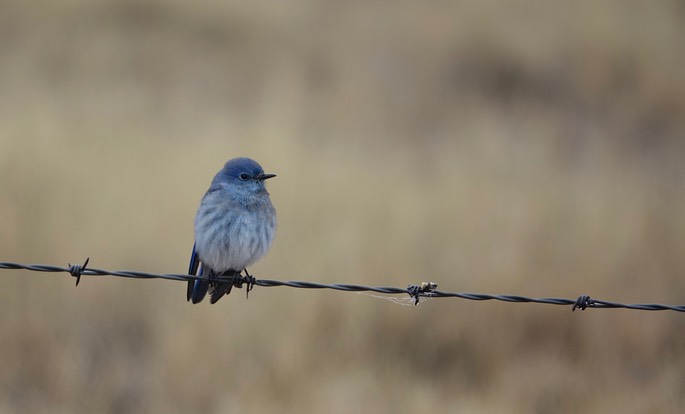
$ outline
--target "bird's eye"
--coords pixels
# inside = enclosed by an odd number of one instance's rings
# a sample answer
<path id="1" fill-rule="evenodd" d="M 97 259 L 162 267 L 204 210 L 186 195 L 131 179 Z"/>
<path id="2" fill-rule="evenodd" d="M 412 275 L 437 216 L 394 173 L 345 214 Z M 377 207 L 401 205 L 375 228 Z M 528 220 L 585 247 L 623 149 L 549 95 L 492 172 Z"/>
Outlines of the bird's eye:
<path id="1" fill-rule="evenodd" d="M 247 180 L 249 177 L 249 175 L 245 173 L 241 173 L 239 176 L 240 180 Z"/>

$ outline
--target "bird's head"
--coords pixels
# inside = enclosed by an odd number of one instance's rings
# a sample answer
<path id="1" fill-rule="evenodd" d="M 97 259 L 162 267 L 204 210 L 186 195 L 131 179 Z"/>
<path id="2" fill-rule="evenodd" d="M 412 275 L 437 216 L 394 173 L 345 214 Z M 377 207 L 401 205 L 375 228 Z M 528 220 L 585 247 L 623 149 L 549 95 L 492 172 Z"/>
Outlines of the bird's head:
<path id="1" fill-rule="evenodd" d="M 275 174 L 265 174 L 261 166 L 255 161 L 249 158 L 242 157 L 231 159 L 226 163 L 221 171 L 216 175 L 210 188 L 223 188 L 242 193 L 254 193 L 252 194 L 266 193 L 265 180 L 275 177 Z"/>

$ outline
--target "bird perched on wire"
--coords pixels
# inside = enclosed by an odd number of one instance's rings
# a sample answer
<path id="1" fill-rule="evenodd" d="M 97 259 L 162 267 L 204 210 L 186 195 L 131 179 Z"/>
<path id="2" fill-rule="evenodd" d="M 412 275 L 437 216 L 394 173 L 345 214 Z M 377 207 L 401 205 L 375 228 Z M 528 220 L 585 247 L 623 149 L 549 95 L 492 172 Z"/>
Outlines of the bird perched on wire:
<path id="1" fill-rule="evenodd" d="M 189 275 L 204 276 L 202 280 L 188 281 L 187 300 L 196 303 L 201 302 L 209 290 L 211 303 L 215 303 L 225 294 L 230 293 L 233 283 L 215 280 L 217 276 L 230 277 L 238 276 L 267 253 L 272 243 L 276 228 L 276 213 L 265 186 L 265 180 L 275 177 L 275 174 L 265 174 L 261 166 L 255 161 L 249 158 L 236 158 L 228 161 L 215 176 L 208 190 L 202 199 L 194 221 L 195 239 L 189 267 Z"/>

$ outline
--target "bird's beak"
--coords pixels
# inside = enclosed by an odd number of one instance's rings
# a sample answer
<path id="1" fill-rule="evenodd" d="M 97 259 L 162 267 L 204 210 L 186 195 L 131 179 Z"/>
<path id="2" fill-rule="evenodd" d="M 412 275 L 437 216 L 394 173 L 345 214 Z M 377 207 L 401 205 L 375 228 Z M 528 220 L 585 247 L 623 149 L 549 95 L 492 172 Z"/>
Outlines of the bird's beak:
<path id="1" fill-rule="evenodd" d="M 271 178 L 276 177 L 276 174 L 259 174 L 256 178 L 256 179 L 261 181 L 266 180 Z"/>

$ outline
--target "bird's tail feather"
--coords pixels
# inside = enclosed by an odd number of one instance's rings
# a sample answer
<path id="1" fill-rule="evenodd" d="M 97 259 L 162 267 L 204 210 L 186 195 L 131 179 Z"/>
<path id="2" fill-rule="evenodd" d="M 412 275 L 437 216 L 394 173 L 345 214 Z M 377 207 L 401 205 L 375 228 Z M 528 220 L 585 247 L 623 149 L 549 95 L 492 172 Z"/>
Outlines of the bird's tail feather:
<path id="1" fill-rule="evenodd" d="M 214 282 L 211 287 L 210 294 L 210 303 L 213 304 L 217 302 L 222 296 L 229 294 L 233 286 L 233 282 L 231 281 L 229 282 Z M 231 277 L 238 276 L 241 272 L 230 269 L 226 271 L 220 276 L 227 277 Z"/>

